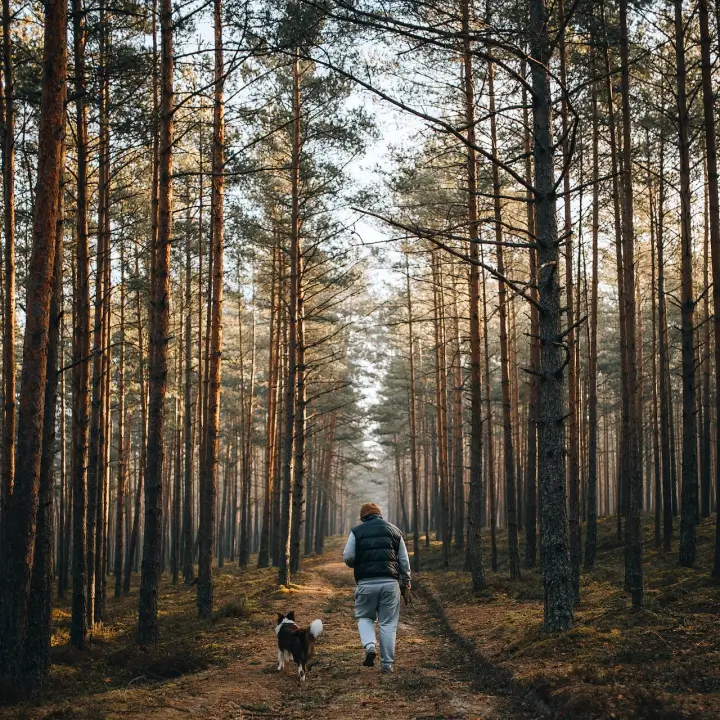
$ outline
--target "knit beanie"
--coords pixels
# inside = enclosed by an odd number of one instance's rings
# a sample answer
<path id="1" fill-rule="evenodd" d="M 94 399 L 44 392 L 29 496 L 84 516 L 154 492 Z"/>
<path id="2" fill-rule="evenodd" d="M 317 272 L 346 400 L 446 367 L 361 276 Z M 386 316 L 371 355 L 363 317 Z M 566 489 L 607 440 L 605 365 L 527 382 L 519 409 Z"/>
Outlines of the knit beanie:
<path id="1" fill-rule="evenodd" d="M 362 519 L 369 515 L 382 515 L 381 511 L 378 505 L 372 502 L 363 504 L 360 511 L 360 518 Z"/>

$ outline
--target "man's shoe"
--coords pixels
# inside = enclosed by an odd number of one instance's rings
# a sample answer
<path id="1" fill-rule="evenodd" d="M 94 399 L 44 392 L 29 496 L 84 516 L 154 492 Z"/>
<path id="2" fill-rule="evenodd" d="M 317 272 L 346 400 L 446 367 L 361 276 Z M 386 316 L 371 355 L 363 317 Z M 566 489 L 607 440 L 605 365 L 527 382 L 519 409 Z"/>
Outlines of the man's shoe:
<path id="1" fill-rule="evenodd" d="M 394 672 L 394 666 L 391 664 L 383 664 L 381 667 L 381 672 L 385 674 L 390 674 Z"/>
<path id="2" fill-rule="evenodd" d="M 376 656 L 376 650 L 375 645 L 371 644 L 366 646 L 366 652 L 364 661 L 362 666 L 369 667 L 374 667 L 374 664 Z"/>

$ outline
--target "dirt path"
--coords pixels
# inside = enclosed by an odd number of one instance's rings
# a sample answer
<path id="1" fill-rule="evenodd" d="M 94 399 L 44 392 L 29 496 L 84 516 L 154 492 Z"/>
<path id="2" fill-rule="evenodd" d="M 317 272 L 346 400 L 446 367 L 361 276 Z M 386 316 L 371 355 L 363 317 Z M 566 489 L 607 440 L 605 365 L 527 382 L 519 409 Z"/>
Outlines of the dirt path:
<path id="1" fill-rule="evenodd" d="M 418 597 L 413 607 L 403 610 L 398 635 L 396 673 L 382 676 L 378 670 L 361 667 L 363 655 L 352 613 L 353 587 L 352 573 L 340 563 L 323 557 L 309 563 L 289 594 L 268 599 L 267 612 L 244 621 L 248 633 L 237 642 L 237 660 L 226 667 L 190 675 L 155 686 L 114 690 L 97 697 L 82 715 L 71 710 L 68 715 L 51 713 L 44 717 L 156 719 L 197 718 L 222 720 L 260 718 L 274 718 L 331 720 L 385 718 L 396 720 L 428 720 L 521 719 L 533 717 L 502 687 L 478 688 L 478 677 L 468 658 L 445 636 L 438 622 Z M 326 626 L 305 684 L 298 683 L 294 663 L 281 674 L 277 670 L 273 619 L 276 611 L 293 609 L 302 625 L 320 616 Z"/>

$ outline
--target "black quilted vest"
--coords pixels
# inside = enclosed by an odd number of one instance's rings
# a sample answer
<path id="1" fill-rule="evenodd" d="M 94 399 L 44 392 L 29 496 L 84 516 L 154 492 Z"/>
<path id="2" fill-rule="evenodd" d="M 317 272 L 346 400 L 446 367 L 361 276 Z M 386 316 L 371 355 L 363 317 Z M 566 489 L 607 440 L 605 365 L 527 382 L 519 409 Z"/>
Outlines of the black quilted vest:
<path id="1" fill-rule="evenodd" d="M 400 575 L 400 570 L 398 558 L 400 543 L 402 536 L 401 531 L 396 527 L 378 516 L 374 516 L 352 529 L 356 542 L 354 569 L 355 581 L 378 578 L 399 579 Z"/>

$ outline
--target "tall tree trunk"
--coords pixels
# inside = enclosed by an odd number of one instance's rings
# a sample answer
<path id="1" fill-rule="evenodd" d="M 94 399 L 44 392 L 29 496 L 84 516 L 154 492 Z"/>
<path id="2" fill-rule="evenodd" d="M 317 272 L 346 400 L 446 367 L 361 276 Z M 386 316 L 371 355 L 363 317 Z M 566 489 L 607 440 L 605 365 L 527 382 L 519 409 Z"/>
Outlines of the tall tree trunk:
<path id="1" fill-rule="evenodd" d="M 87 522 L 87 573 L 88 579 L 87 602 L 87 627 L 92 630 L 95 620 L 94 613 L 95 605 L 98 534 L 99 530 L 98 509 L 101 495 L 102 473 L 102 438 L 103 420 L 102 416 L 104 387 L 102 371 L 103 365 L 103 298 L 105 273 L 104 266 L 108 256 L 104 243 L 105 238 L 102 211 L 104 207 L 104 174 L 101 168 L 98 197 L 100 216 L 98 224 L 93 331 L 92 397 L 91 406 L 90 434 L 87 481 L 88 499 Z"/>
<path id="2" fill-rule="evenodd" d="M 104 413 L 105 385 L 103 372 L 105 363 L 104 334 L 105 294 L 109 292 L 109 287 L 105 285 L 106 273 L 104 268 L 110 257 L 109 239 L 106 234 L 105 215 L 108 209 L 109 155 L 108 141 L 106 69 L 105 65 L 106 28 L 104 2 L 100 2 L 100 54 L 98 76 L 100 91 L 100 115 L 97 246 L 93 330 L 92 394 L 88 467 L 87 558 L 88 583 L 87 602 L 87 622 L 90 630 L 99 618 L 95 618 L 96 610 L 100 610 L 101 597 L 96 597 L 101 578 L 97 578 L 103 530 L 102 508 L 104 476 L 103 472 L 104 458 Z"/>
<path id="3" fill-rule="evenodd" d="M 6 522 L 14 475 L 16 423 L 15 302 L 15 200 L 14 71 L 12 61 L 12 18 L 9 0 L 3 0 L 2 6 L 3 22 L 3 69 L 4 91 L 3 104 L 4 108 L 2 145 L 4 234 L 5 238 L 4 255 L 5 274 L 4 279 L 3 354 L 4 403 L 2 468 L 2 523 Z"/>
<path id="4" fill-rule="evenodd" d="M 518 542 L 517 499 L 515 477 L 515 452 L 513 446 L 513 434 L 511 410 L 511 396 L 507 322 L 507 309 L 508 305 L 506 283 L 501 278 L 505 276 L 504 254 L 500 197 L 501 189 L 498 163 L 492 162 L 492 177 L 494 200 L 495 239 L 498 275 L 498 301 L 500 336 L 502 405 L 503 409 L 503 450 L 507 505 L 509 566 L 511 580 L 520 579 L 520 566 Z M 495 110 L 494 83 L 494 64 L 491 60 L 488 64 L 488 78 L 489 110 L 491 129 L 491 140 L 493 159 L 497 161 L 497 130 Z"/>
<path id="5" fill-rule="evenodd" d="M 182 352 L 178 352 L 177 391 L 174 418 L 174 449 L 175 455 L 173 471 L 173 488 L 171 512 L 171 540 L 170 553 L 171 581 L 173 585 L 178 583 L 180 570 L 181 530 L 182 467 L 182 435 L 181 414 L 179 401 L 182 372 Z M 182 326 L 180 332 L 180 347 L 182 347 Z"/>
<path id="6" fill-rule="evenodd" d="M 565 277 L 567 324 L 565 339 L 568 355 L 568 419 L 567 471 L 569 494 L 570 555 L 575 603 L 579 603 L 579 579 L 581 556 L 579 497 L 580 478 L 579 473 L 579 447 L 577 397 L 576 393 L 577 379 L 576 361 L 573 275 L 573 233 L 571 213 L 570 178 L 570 167 L 571 163 L 568 115 L 567 86 L 567 69 L 565 31 L 564 27 L 559 36 L 560 81 L 562 88 L 561 113 L 562 117 L 563 194 L 564 216 L 563 232 L 565 240 Z M 565 20 L 565 0 L 559 0 L 559 14 L 561 23 Z"/>
<path id="7" fill-rule="evenodd" d="M 710 262 L 710 219 L 709 196 L 710 192 L 707 174 L 707 163 L 705 164 L 704 221 L 703 256 L 703 340 L 701 364 L 702 368 L 702 421 L 700 446 L 701 454 L 700 501 L 700 515 L 704 518 L 709 517 L 711 508 L 712 480 L 711 453 L 712 449 L 711 430 L 711 356 L 712 352 L 711 339 L 710 290 L 709 266 Z"/>
<path id="8" fill-rule="evenodd" d="M 681 328 L 683 403 L 682 472 L 682 496 L 679 561 L 681 565 L 690 567 L 694 564 L 696 549 L 696 528 L 698 520 L 698 472 L 695 379 L 694 322 L 694 300 L 692 264 L 691 198 L 690 175 L 690 159 L 688 130 L 689 122 L 686 94 L 686 81 L 683 10 L 682 0 L 675 0 L 675 34 L 678 126 L 679 136 L 680 178 L 681 270 Z"/>
<path id="9" fill-rule="evenodd" d="M 412 505 L 413 559 L 413 571 L 417 574 L 420 570 L 419 504 L 419 478 L 417 448 L 417 426 L 414 342 L 412 304 L 410 290 L 410 274 L 408 258 L 406 254 L 405 259 L 406 287 L 406 300 L 408 319 L 409 381 L 410 385 L 408 394 L 409 404 L 411 479 Z M 329 477 L 325 476 L 325 482 L 329 482 Z"/>
<path id="10" fill-rule="evenodd" d="M 140 454 L 135 493 L 132 527 L 129 538 L 128 549 L 128 561 L 125 566 L 123 582 L 123 593 L 128 594 L 130 587 L 131 573 L 134 565 L 139 538 L 139 527 L 141 511 L 141 502 L 143 491 L 143 482 L 147 461 L 147 396 L 144 363 L 144 337 L 142 319 L 141 293 L 139 287 L 136 296 L 136 317 L 138 352 L 138 384 L 140 391 L 141 423 Z M 136 246 L 135 263 L 135 274 L 136 280 L 140 280 L 138 250 Z"/>
<path id="11" fill-rule="evenodd" d="M 193 498 L 192 494 L 194 454 L 193 421 L 192 378 L 192 298 L 191 275 L 191 244 L 192 234 L 189 221 L 185 241 L 185 347 L 184 408 L 183 412 L 184 430 L 184 476 L 182 522 L 182 548 L 183 576 L 184 584 L 189 585 L 194 580 L 192 517 L 192 508 Z M 201 298 L 197 301 L 202 305 Z"/>
<path id="12" fill-rule="evenodd" d="M 714 332 L 714 346 L 716 379 L 720 363 L 720 278 L 720 207 L 718 189 L 717 145 L 715 132 L 714 103 L 710 49 L 710 37 L 707 0 L 699 0 L 699 13 L 701 36 L 701 46 L 705 143 L 707 167 L 710 238 L 713 284 Z M 720 431 L 717 426 L 720 421 L 720 394 L 716 382 L 715 401 L 715 453 L 716 531 L 716 537 L 713 576 L 720 577 L 720 504 L 716 495 L 720 492 Z"/>
<path id="13" fill-rule="evenodd" d="M 569 553 L 565 484 L 563 408 L 564 386 L 561 340 L 561 298 L 556 206 L 556 183 L 554 165 L 554 142 L 552 136 L 550 73 L 551 47 L 548 32 L 548 17 L 544 0 L 530 0 L 530 31 L 532 66 L 535 182 L 536 238 L 538 249 L 538 277 L 542 375 L 540 391 L 539 418 L 539 476 L 541 523 L 541 552 L 545 593 L 544 626 L 551 631 L 565 630 L 573 624 L 573 598 L 572 575 Z"/>
<path id="14" fill-rule="evenodd" d="M 453 347 L 452 352 L 451 375 L 453 379 L 452 400 L 452 412 L 453 416 L 452 429 L 453 476 L 454 510 L 453 515 L 454 543 L 457 548 L 462 549 L 465 545 L 465 490 L 464 486 L 465 470 L 464 460 L 463 403 L 464 388 L 462 362 L 462 349 L 460 329 L 460 320 L 458 304 L 457 274 L 453 273 L 452 293 L 453 301 Z"/>
<path id="15" fill-rule="evenodd" d="M 621 458 L 627 455 L 625 448 L 629 434 L 629 418 L 627 380 L 628 375 L 626 366 L 627 356 L 625 321 L 625 292 L 623 278 L 622 250 L 621 183 L 618 155 L 617 127 L 615 118 L 614 89 L 612 78 L 609 43 L 605 15 L 604 2 L 601 2 L 601 18 L 603 26 L 603 36 L 606 88 L 608 111 L 609 139 L 611 154 L 613 213 L 616 256 L 620 347 L 621 383 L 621 414 L 623 429 L 620 439 L 622 447 L 620 453 Z M 626 490 L 618 502 L 617 525 L 618 540 L 621 540 L 621 525 L 622 521 L 621 502 L 625 503 L 627 494 Z M 626 484 L 624 479 L 620 483 L 621 489 Z M 621 468 L 621 473 L 624 473 L 624 464 Z"/>
<path id="16" fill-rule="evenodd" d="M 73 335 L 73 373 L 72 460 L 73 509 L 72 572 L 73 580 L 70 643 L 74 648 L 85 648 L 87 623 L 87 530 L 86 525 L 87 503 L 87 478 L 89 403 L 90 308 L 89 289 L 89 262 L 87 204 L 87 127 L 85 57 L 85 15 L 81 0 L 72 0 L 74 59 L 74 88 L 76 112 L 75 144 L 76 162 L 76 226 L 75 237 L 76 259 L 76 280 L 74 300 L 76 320 Z"/>
<path id="17" fill-rule="evenodd" d="M 212 239 L 213 230 L 212 211 L 211 207 L 211 216 L 209 238 L 207 282 L 206 300 L 205 331 L 204 341 L 200 338 L 200 345 L 204 347 L 203 378 L 202 383 L 203 387 L 201 411 L 199 472 L 203 472 L 207 461 L 206 455 L 207 441 L 208 407 L 209 397 L 211 337 L 212 325 L 213 280 L 213 261 L 214 257 Z M 212 181 L 211 183 L 211 205 L 212 207 Z"/>
<path id="18" fill-rule="evenodd" d="M 595 567 L 597 544 L 597 523 L 598 501 L 597 495 L 598 473 L 597 453 L 598 439 L 597 415 L 598 393 L 597 387 L 598 373 L 598 294 L 599 272 L 599 251 L 598 247 L 600 203 L 599 190 L 599 143 L 597 89 L 594 82 L 591 89 L 592 99 L 592 127 L 593 133 L 592 148 L 593 202 L 592 215 L 592 269 L 590 315 L 590 346 L 588 350 L 589 363 L 588 372 L 589 387 L 588 398 L 588 448 L 587 533 L 584 560 L 584 568 L 589 571 Z M 593 74 L 595 71 L 595 63 L 593 58 Z"/>
<path id="19" fill-rule="evenodd" d="M 241 568 L 246 565 L 245 558 L 248 554 L 248 518 L 249 508 L 246 499 L 248 479 L 246 468 L 248 459 L 245 452 L 248 429 L 245 419 L 246 398 L 247 394 L 246 390 L 244 341 L 242 315 L 243 311 L 242 297 L 238 294 L 237 302 L 238 324 L 238 345 L 240 380 L 240 410 L 238 422 L 239 434 L 237 451 L 238 463 L 242 458 L 242 470 L 239 474 L 240 478 L 240 494 L 241 498 L 239 552 L 238 564 Z M 239 269 L 238 271 L 238 283 L 239 281 Z"/>
<path id="20" fill-rule="evenodd" d="M 667 354 L 668 348 L 664 279 L 665 275 L 664 264 L 664 195 L 665 191 L 664 174 L 664 136 L 661 131 L 659 157 L 659 186 L 656 243 L 657 267 L 657 315 L 656 322 L 659 330 L 658 347 L 660 414 L 660 440 L 662 467 L 663 538 L 663 551 L 668 553 L 671 549 L 673 525 L 672 488 L 672 467 L 669 399 L 670 389 Z"/>
<path id="21" fill-rule="evenodd" d="M 481 542 L 481 524 L 483 499 L 482 450 L 482 382 L 480 334 L 479 287 L 479 230 L 477 200 L 477 161 L 476 156 L 474 79 L 472 49 L 470 34 L 471 5 L 469 0 L 462 0 L 461 9 L 462 16 L 463 50 L 464 106 L 467 131 L 466 160 L 468 216 L 469 250 L 471 261 L 469 273 L 470 388 L 471 404 L 470 453 L 470 491 L 468 521 L 468 557 L 473 589 L 479 590 L 486 586 Z"/>
<path id="22" fill-rule="evenodd" d="M 122 588 L 122 567 L 124 552 L 123 516 L 125 503 L 125 489 L 127 473 L 126 468 L 127 464 L 125 436 L 125 300 L 126 296 L 125 281 L 125 262 L 124 245 L 121 243 L 120 269 L 121 273 L 120 290 L 120 325 L 118 381 L 118 427 L 116 513 L 115 542 L 115 561 L 114 565 L 115 583 L 114 595 L 119 598 Z"/>
<path id="23" fill-rule="evenodd" d="M 527 438 L 525 525 L 525 550 L 524 563 L 527 568 L 535 567 L 537 555 L 537 449 L 540 384 L 540 359 L 538 298 L 537 279 L 537 250 L 532 246 L 529 250 L 530 291 L 533 302 L 530 308 L 530 392 L 528 409 Z M 532 148 L 527 93 L 527 88 L 522 86 L 525 163 L 525 179 L 530 187 L 532 181 Z M 528 188 L 526 192 L 526 202 L 528 241 L 533 242 L 535 238 L 535 211 L 532 191 Z M 526 64 L 523 60 L 522 77 L 527 77 Z"/>
<path id="24" fill-rule="evenodd" d="M 297 385 L 296 380 L 297 346 L 296 334 L 297 294 L 295 252 L 298 252 L 291 234 L 289 289 L 289 300 L 284 327 L 285 366 L 284 383 L 285 390 L 282 413 L 284 423 L 283 432 L 283 443 L 281 463 L 282 475 L 282 483 L 280 499 L 280 515 L 278 545 L 278 582 L 282 585 L 288 585 L 290 581 L 290 543 L 291 499 L 294 455 L 293 451 L 295 410 Z"/>
<path id="25" fill-rule="evenodd" d="M 652 345 L 651 349 L 652 359 L 652 404 L 653 408 L 652 429 L 654 480 L 654 542 L 656 550 L 661 547 L 662 486 L 661 474 L 660 445 L 658 414 L 658 343 L 657 339 L 659 323 L 657 311 L 656 288 L 656 221 L 651 168 L 649 132 L 646 131 L 647 157 L 647 180 L 650 221 L 651 277 L 651 311 Z"/>
<path id="26" fill-rule="evenodd" d="M 264 480 L 264 492 L 261 535 L 258 557 L 258 568 L 264 568 L 270 565 L 270 536 L 272 499 L 276 478 L 274 473 L 277 432 L 276 414 L 278 383 L 278 345 L 276 341 L 276 335 L 279 328 L 279 323 L 277 303 L 277 262 L 278 248 L 276 235 L 272 255 L 269 343 L 268 376 L 268 393 L 266 423 L 266 438 Z"/>
<path id="27" fill-rule="evenodd" d="M 252 316 L 251 349 L 250 371 L 247 383 L 247 390 L 245 389 L 244 358 L 244 344 L 241 319 L 240 296 L 238 296 L 239 343 L 240 347 L 241 400 L 242 454 L 243 461 L 242 468 L 242 502 L 239 562 L 240 566 L 247 566 L 250 557 L 252 536 L 251 531 L 252 512 L 250 506 L 250 498 L 252 483 L 253 458 L 252 454 L 253 440 L 253 427 L 252 423 L 255 395 L 254 391 L 255 381 L 256 333 L 254 310 Z"/>
<path id="28" fill-rule="evenodd" d="M 666 372 L 667 376 L 668 398 L 668 413 L 670 446 L 671 468 L 672 512 L 673 517 L 677 517 L 678 513 L 678 471 L 676 434 L 675 429 L 679 422 L 679 417 L 674 408 L 675 403 L 670 362 L 671 357 L 668 331 L 666 327 L 665 336 L 666 334 L 667 346 L 665 355 L 667 365 Z M 667 326 L 668 320 L 667 311 L 664 318 Z"/>
<path id="29" fill-rule="evenodd" d="M 294 524 L 299 539 L 299 524 L 302 519 L 294 518 L 296 490 L 295 483 L 303 474 L 294 467 L 299 457 L 302 461 L 304 448 L 297 448 L 300 438 L 297 434 L 300 423 L 297 416 L 301 406 L 299 374 L 300 370 L 299 291 L 301 285 L 302 253 L 300 241 L 299 191 L 300 155 L 300 93 L 299 60 L 296 52 L 292 62 L 293 94 L 292 103 L 293 119 L 292 123 L 291 192 L 290 282 L 288 326 L 288 369 L 285 405 L 285 443 L 283 463 L 282 512 L 281 527 L 281 559 L 279 577 L 280 584 L 287 585 L 290 580 L 292 545 L 292 528 Z"/>
<path id="30" fill-rule="evenodd" d="M 622 215 L 623 241 L 623 274 L 624 292 L 627 384 L 628 428 L 624 466 L 626 471 L 628 495 L 625 540 L 626 569 L 625 578 L 626 589 L 631 593 L 633 607 L 641 607 L 643 602 L 642 531 L 641 518 L 642 496 L 642 470 L 640 456 L 640 442 L 641 426 L 637 359 L 636 328 L 633 191 L 632 176 L 632 155 L 629 71 L 629 58 L 627 12 L 628 0 L 620 0 L 621 87 L 623 131 L 622 178 L 623 211 Z"/>
<path id="31" fill-rule="evenodd" d="M 67 71 L 67 2 L 48 0 L 44 9 L 44 39 L 41 107 L 38 131 L 38 164 L 33 221 L 33 240 L 28 274 L 25 334 L 19 404 L 14 484 L 6 522 L 3 526 L 2 561 L 3 577 L 0 598 L 3 611 L 0 615 L 0 687 L 11 692 L 21 679 L 21 660 L 26 631 L 28 605 L 38 509 L 51 305 L 58 215 L 58 189 L 62 172 Z"/>
<path id="32" fill-rule="evenodd" d="M 403 530 L 407 531 L 409 524 L 406 500 L 406 485 L 404 475 L 404 454 L 402 456 L 397 434 L 396 432 L 393 439 L 393 443 L 395 462 L 395 470 L 397 485 L 397 494 L 398 504 L 400 508 L 399 519 L 397 523 Z"/>
<path id="33" fill-rule="evenodd" d="M 60 327 L 62 314 L 63 242 L 63 198 L 64 186 L 61 180 L 58 188 L 57 213 L 55 236 L 55 259 L 48 342 L 46 382 L 44 404 L 43 431 L 36 536 L 28 609 L 27 632 L 23 648 L 23 682 L 28 689 L 35 689 L 41 684 L 50 664 L 53 568 L 54 496 L 54 462 L 56 446 L 56 415 Z M 64 146 L 61 152 L 60 167 L 64 167 Z"/>
<path id="34" fill-rule="evenodd" d="M 169 317 L 169 297 L 170 245 L 172 238 L 172 158 L 173 132 L 173 83 L 174 61 L 172 3 L 168 0 L 160 0 L 161 54 L 161 71 L 159 121 L 158 208 L 157 240 L 155 244 L 152 283 L 148 421 L 145 478 L 145 500 L 143 546 L 138 622 L 138 641 L 142 646 L 156 643 L 159 635 L 157 602 L 161 557 L 163 480 L 164 460 L 164 406 L 167 384 Z"/>
<path id="35" fill-rule="evenodd" d="M 197 465 L 198 477 L 202 472 L 204 467 L 206 414 L 205 409 L 207 366 L 207 347 L 203 340 L 203 311 L 204 303 L 203 282 L 204 278 L 203 269 L 203 260 L 205 252 L 204 243 L 204 223 L 203 219 L 204 203 L 204 156 L 203 133 L 199 132 L 199 157 L 198 194 L 199 198 L 198 221 L 198 266 L 197 283 L 198 313 L 197 348 L 198 382 L 194 429 L 197 440 L 197 449 L 198 461 Z M 197 556 L 199 533 L 199 527 L 195 532 L 193 540 L 193 556 Z M 212 272 L 208 272 L 207 289 L 207 300 L 211 295 Z M 199 491 L 196 508 L 199 521 Z M 209 333 L 205 332 L 205 338 L 209 341 Z"/>
<path id="36" fill-rule="evenodd" d="M 438 251 L 434 251 L 431 257 L 433 281 L 435 360 L 435 385 L 437 428 L 437 451 L 440 509 L 439 528 L 443 546 L 443 565 L 448 569 L 450 561 L 449 494 L 448 463 L 447 400 L 444 319 L 443 275 Z"/>
<path id="37" fill-rule="evenodd" d="M 304 258 L 301 238 L 300 193 L 300 162 L 302 149 L 301 130 L 301 108 L 300 67 L 299 53 L 297 51 L 293 63 L 293 120 L 292 205 L 291 231 L 294 250 L 291 254 L 291 260 L 295 265 L 295 280 L 296 286 L 295 299 L 297 304 L 296 317 L 296 407 L 294 417 L 294 450 L 290 553 L 290 572 L 295 573 L 300 569 L 300 539 L 302 534 L 304 495 L 307 390 L 306 383 L 306 360 L 304 302 Z"/>
<path id="38" fill-rule="evenodd" d="M 496 572 L 498 567 L 497 544 L 497 489 L 493 432 L 493 423 L 490 376 L 488 319 L 487 302 L 487 286 L 485 274 L 483 269 L 482 283 L 483 327 L 483 334 L 485 358 L 485 422 L 488 428 L 487 433 L 488 440 L 487 447 L 487 487 L 489 495 L 491 561 L 491 571 Z M 481 253 L 481 259 L 484 260 Z"/>
<path id="39" fill-rule="evenodd" d="M 59 468 L 60 472 L 59 483 L 59 507 L 58 518 L 59 524 L 57 536 L 57 566 L 58 582 L 57 593 L 58 599 L 64 599 L 66 590 L 68 586 L 69 551 L 70 545 L 70 524 L 71 518 L 70 509 L 71 487 L 68 481 L 66 449 L 66 403 L 65 354 L 64 350 L 65 342 L 65 305 L 63 296 L 63 303 L 60 321 L 60 354 L 59 361 L 60 373 L 59 377 L 60 389 L 60 457 Z M 75 273 L 71 271 L 73 284 L 75 281 Z M 74 266 L 74 261 L 70 264 Z"/>
<path id="40" fill-rule="evenodd" d="M 217 542 L 218 567 L 222 568 L 224 564 L 226 541 L 225 543 L 227 522 L 227 499 L 230 481 L 231 449 L 231 445 L 229 442 L 226 446 L 226 454 L 225 467 L 223 475 L 222 494 L 222 498 L 220 506 L 220 517 Z M 237 439 L 232 443 L 235 447 L 236 452 L 235 454 L 237 459 Z"/>
<path id="41" fill-rule="evenodd" d="M 106 603 L 107 557 L 108 540 L 110 440 L 112 431 L 110 397 L 111 340 L 112 260 L 109 207 L 110 203 L 110 158 L 108 104 L 109 89 L 106 68 L 108 51 L 106 47 L 103 51 L 103 78 L 105 101 L 105 108 L 101 116 L 102 173 L 104 186 L 102 220 L 103 245 L 106 249 L 106 257 L 103 267 L 104 272 L 102 310 L 102 364 L 101 427 L 100 440 L 99 481 L 97 523 L 99 530 L 96 534 L 95 604 L 93 614 L 95 622 L 102 622 Z M 106 45 L 108 32 L 107 22 L 104 16 L 101 23 Z"/>
<path id="42" fill-rule="evenodd" d="M 201 475 L 200 534 L 200 549 L 198 573 L 198 613 L 200 618 L 208 618 L 212 615 L 213 601 L 212 561 L 215 524 L 215 511 L 220 423 L 220 407 L 222 332 L 224 225 L 224 72 L 222 7 L 221 0 L 214 0 L 214 38 L 215 42 L 214 63 L 214 102 L 211 205 L 212 239 L 212 310 L 209 367 L 208 406 L 204 468 Z"/>

